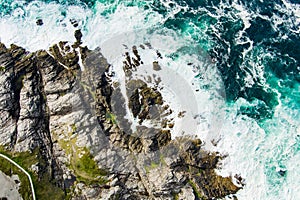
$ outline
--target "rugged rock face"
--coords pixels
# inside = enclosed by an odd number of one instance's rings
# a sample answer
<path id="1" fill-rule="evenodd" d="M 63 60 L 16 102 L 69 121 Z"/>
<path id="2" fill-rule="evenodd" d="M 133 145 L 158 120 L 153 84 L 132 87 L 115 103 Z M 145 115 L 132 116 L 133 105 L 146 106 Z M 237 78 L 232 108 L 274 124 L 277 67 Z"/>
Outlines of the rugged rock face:
<path id="1" fill-rule="evenodd" d="M 1 77 L 0 81 L 1 87 L 1 107 L 0 109 L 1 121 L 0 125 L 1 129 L 1 144 L 6 146 L 9 150 L 20 152 L 23 151 L 39 149 L 39 155 L 44 162 L 38 162 L 39 172 L 40 176 L 47 171 L 51 174 L 54 169 L 56 168 L 52 150 L 52 144 L 49 126 L 49 115 L 46 96 L 45 87 L 42 76 L 43 76 L 42 69 L 39 67 L 37 54 L 27 52 L 23 49 L 12 44 L 10 49 L 7 49 L 2 43 L 0 46 L 1 57 L 0 55 L 1 70 Z"/>
<path id="2" fill-rule="evenodd" d="M 113 75 L 110 65 L 101 53 L 100 49 L 90 50 L 81 46 L 81 31 L 76 31 L 75 36 L 77 41 L 73 44 L 62 42 L 51 47 L 48 51 L 42 50 L 31 53 L 20 47 L 13 45 L 9 48 L 0 43 L 0 144 L 11 152 L 38 152 L 37 168 L 33 167 L 29 169 L 40 176 L 47 174 L 73 199 L 215 199 L 236 193 L 240 188 L 233 184 L 231 179 L 218 176 L 214 170 L 220 158 L 217 154 L 207 152 L 202 149 L 200 140 L 184 137 L 171 140 L 170 129 L 174 126 L 164 118 L 168 106 L 164 104 L 162 96 L 159 91 L 141 80 L 133 80 L 132 73 L 143 63 L 135 46 L 132 50 L 134 58 L 127 52 L 124 59 L 125 84 L 126 95 L 124 96 L 119 86 L 110 79 Z M 129 111 L 139 122 L 134 131 L 132 128 L 132 122 L 125 117 Z M 160 125 L 150 128 L 142 124 L 146 120 Z M 156 71 L 161 68 L 156 61 L 153 65 Z"/>

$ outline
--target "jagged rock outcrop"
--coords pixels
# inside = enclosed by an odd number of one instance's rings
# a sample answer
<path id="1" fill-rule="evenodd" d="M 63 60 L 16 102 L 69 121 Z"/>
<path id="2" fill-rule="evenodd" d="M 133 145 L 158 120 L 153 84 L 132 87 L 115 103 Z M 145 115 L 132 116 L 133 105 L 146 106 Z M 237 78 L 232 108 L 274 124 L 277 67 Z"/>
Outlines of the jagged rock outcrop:
<path id="1" fill-rule="evenodd" d="M 40 177 L 45 173 L 51 174 L 56 170 L 57 166 L 54 159 L 52 149 L 52 142 L 49 127 L 49 115 L 45 90 L 45 85 L 43 84 L 42 71 L 38 64 L 38 58 L 36 54 L 27 52 L 23 48 L 13 45 L 8 49 L 1 43 L 0 48 L 1 77 L 0 81 L 1 87 L 1 109 L 1 121 L 0 125 L 1 129 L 1 145 L 5 145 L 8 150 L 20 152 L 25 151 L 33 151 L 38 148 L 38 156 L 41 162 L 38 163 L 39 173 Z"/>
<path id="2" fill-rule="evenodd" d="M 221 157 L 216 154 L 207 152 L 202 149 L 200 140 L 193 138 L 184 137 L 171 140 L 172 123 L 166 126 L 168 122 L 164 114 L 169 107 L 163 103 L 163 95 L 155 88 L 140 80 L 132 80 L 135 69 L 144 64 L 136 46 L 132 47 L 133 57 L 127 52 L 124 59 L 125 87 L 125 96 L 118 84 L 112 81 L 113 74 L 110 65 L 102 54 L 100 48 L 91 51 L 81 45 L 81 31 L 75 31 L 76 41 L 74 45 L 64 42 L 54 45 L 48 51 L 42 50 L 31 53 L 20 47 L 13 45 L 9 48 L 0 43 L 0 117 L 0 144 L 6 147 L 8 151 L 27 151 L 34 152 L 37 148 L 41 158 L 38 162 L 38 174 L 50 173 L 52 179 L 56 179 L 59 186 L 64 189 L 68 188 L 73 199 L 209 199 L 219 198 L 236 193 L 240 188 L 234 185 L 229 177 L 225 178 L 217 175 L 214 170 Z M 129 111 L 139 122 L 134 131 L 132 127 L 132 122 L 125 117 Z M 160 128 L 156 126 L 151 128 L 143 124 L 144 120 L 159 124 Z M 155 70 L 160 70 L 160 66 L 155 61 L 154 66 Z"/>

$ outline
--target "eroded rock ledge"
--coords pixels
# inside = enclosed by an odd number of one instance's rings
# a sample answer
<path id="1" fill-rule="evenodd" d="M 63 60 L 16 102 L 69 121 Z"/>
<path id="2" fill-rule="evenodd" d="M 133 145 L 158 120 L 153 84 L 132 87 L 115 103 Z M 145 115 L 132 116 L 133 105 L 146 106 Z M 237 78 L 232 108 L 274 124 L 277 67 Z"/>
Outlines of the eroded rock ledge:
<path id="1" fill-rule="evenodd" d="M 134 57 L 127 53 L 124 58 L 124 66 L 126 91 L 127 97 L 123 96 L 119 84 L 112 81 L 111 66 L 103 56 L 100 49 L 90 50 L 81 46 L 81 35 L 77 30 L 76 35 L 77 40 L 73 45 L 63 41 L 51 47 L 48 51 L 42 50 L 31 53 L 20 47 L 13 45 L 9 48 L 0 43 L 0 143 L 6 153 L 23 152 L 30 152 L 36 156 L 35 162 L 25 167 L 38 177 L 36 184 L 45 177 L 72 199 L 214 199 L 234 194 L 241 188 L 233 184 L 231 177 L 225 178 L 217 175 L 214 170 L 221 157 L 214 153 L 207 152 L 202 149 L 200 139 L 182 137 L 171 140 L 170 128 L 174 125 L 165 118 L 168 108 L 163 102 L 162 94 L 142 80 L 134 80 L 131 75 L 142 62 L 136 47 L 132 49 Z M 130 128 L 132 124 L 126 117 L 126 106 L 139 123 L 134 131 Z M 160 127 L 150 128 L 142 124 L 144 120 L 150 120 L 161 122 Z M 160 66 L 155 61 L 152 66 L 158 71 Z M 126 105 L 126 98 L 130 101 Z M 67 198 L 63 194 L 60 198 Z"/>

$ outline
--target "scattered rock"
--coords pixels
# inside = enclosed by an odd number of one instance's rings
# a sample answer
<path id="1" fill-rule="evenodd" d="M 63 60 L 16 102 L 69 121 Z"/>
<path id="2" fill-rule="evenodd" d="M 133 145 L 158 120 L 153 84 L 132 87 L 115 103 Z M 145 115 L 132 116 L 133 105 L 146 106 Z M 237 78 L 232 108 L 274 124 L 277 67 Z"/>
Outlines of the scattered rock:
<path id="1" fill-rule="evenodd" d="M 157 61 L 154 61 L 153 64 L 153 68 L 156 72 L 157 71 L 161 70 L 161 68 Z"/>
<path id="2" fill-rule="evenodd" d="M 131 97 L 130 95 L 129 104 L 129 108 L 130 108 L 132 112 L 134 117 L 137 117 L 141 110 L 141 105 L 140 100 L 139 102 L 140 97 L 138 89 L 136 89 L 133 93 Z"/>
<path id="3" fill-rule="evenodd" d="M 286 171 L 287 170 L 282 170 L 282 169 L 278 171 L 278 174 L 283 177 L 284 175 L 285 177 Z"/>
<path id="4" fill-rule="evenodd" d="M 81 29 L 80 31 L 79 29 L 75 31 L 74 35 L 77 42 L 81 43 L 81 40 L 82 36 Z"/>
<path id="5" fill-rule="evenodd" d="M 42 19 L 38 19 L 36 22 L 36 23 L 38 26 L 42 26 L 43 24 L 43 20 Z"/>
<path id="6" fill-rule="evenodd" d="M 178 113 L 178 117 L 181 118 L 183 118 L 185 115 L 186 111 L 182 111 Z"/>
<path id="7" fill-rule="evenodd" d="M 156 51 L 157 57 L 161 59 L 163 58 L 161 54 L 157 49 Z"/>
<path id="8" fill-rule="evenodd" d="M 78 25 L 79 25 L 77 20 L 73 19 L 70 19 L 70 21 L 74 28 L 78 27 Z"/>

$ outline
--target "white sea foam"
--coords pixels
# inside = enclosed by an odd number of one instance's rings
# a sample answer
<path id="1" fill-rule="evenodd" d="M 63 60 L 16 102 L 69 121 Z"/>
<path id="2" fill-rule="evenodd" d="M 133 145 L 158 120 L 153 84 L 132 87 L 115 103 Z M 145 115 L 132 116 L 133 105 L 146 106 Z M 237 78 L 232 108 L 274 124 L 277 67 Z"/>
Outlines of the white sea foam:
<path id="1" fill-rule="evenodd" d="M 285 13 L 289 16 L 294 16 L 293 18 L 289 18 L 286 20 L 290 26 L 294 27 L 296 28 L 291 29 L 291 31 L 296 33 L 300 33 L 300 4 L 293 4 L 286 0 L 282 0 L 284 6 L 281 7 L 280 10 Z"/>
<path id="2" fill-rule="evenodd" d="M 213 64 L 204 62 L 210 61 L 209 57 L 203 58 L 199 60 L 199 54 L 189 55 L 179 51 L 179 58 L 174 60 L 168 56 L 184 47 L 189 48 L 193 48 L 190 42 L 178 37 L 174 31 L 166 30 L 162 32 L 149 34 L 145 31 L 140 30 L 140 34 L 144 37 L 137 37 L 135 33 L 122 34 L 101 44 L 102 51 L 104 55 L 113 66 L 116 76 L 111 79 L 120 83 L 120 90 L 126 98 L 126 93 L 124 81 L 123 63 L 125 52 L 130 52 L 133 45 L 137 46 L 139 53 L 144 64 L 138 68 L 137 72 L 133 72 L 134 77 L 144 80 L 152 87 L 157 87 L 162 94 L 164 102 L 169 105 L 173 112 L 167 117 L 174 120 L 175 125 L 171 132 L 173 138 L 183 135 L 196 135 L 205 141 L 207 140 L 206 148 L 209 148 L 214 137 L 221 127 L 221 122 L 218 117 L 222 119 L 222 111 L 220 106 L 224 100 L 223 95 L 223 85 L 219 83 L 220 78 Z M 128 109 L 126 118 L 133 122 L 132 130 L 135 130 L 135 126 L 138 124 Z M 152 69 L 153 61 L 157 61 L 162 68 L 159 72 Z M 206 74 L 200 82 L 195 77 L 200 71 Z M 157 84 L 153 81 L 152 82 L 147 81 L 150 76 L 152 80 L 160 78 L 162 83 Z M 200 88 L 205 84 L 211 86 L 210 90 Z M 185 111 L 184 117 L 178 117 L 178 113 Z M 161 54 L 161 58 L 157 55 L 157 51 Z M 138 46 L 143 45 L 145 49 Z M 198 50 L 196 48 L 190 51 Z M 143 124 L 147 123 L 147 119 Z"/>
<path id="3" fill-rule="evenodd" d="M 74 34 L 75 29 L 68 20 L 68 18 L 63 17 L 61 14 L 62 10 L 62 6 L 53 3 L 49 4 L 42 3 L 38 2 L 34 2 L 22 8 L 22 12 L 18 11 L 19 14 L 15 14 L 11 16 L 5 16 L 0 19 L 0 40 L 7 45 L 14 43 L 23 47 L 31 51 L 34 51 L 40 49 L 48 49 L 49 46 L 60 41 L 75 41 Z M 80 16 L 80 19 L 85 19 L 85 15 L 89 15 L 90 12 L 79 7 L 75 6 L 71 6 L 66 10 L 68 16 L 71 13 L 76 17 Z M 36 26 L 36 20 L 42 18 L 44 25 L 40 26 Z"/>
<path id="4" fill-rule="evenodd" d="M 268 200 L 277 199 L 286 199 L 293 200 L 300 195 L 300 191 L 296 189 L 299 184 L 299 163 L 295 161 L 299 156 L 299 151 L 295 148 L 299 148 L 299 113 L 297 118 L 291 109 L 284 107 L 278 107 L 274 118 L 266 121 L 264 126 L 268 126 L 263 128 L 254 120 L 245 116 L 238 114 L 239 106 L 249 104 L 243 99 L 239 99 L 232 108 L 230 107 L 226 116 L 226 120 L 221 133 L 221 139 L 215 150 L 225 153 L 226 152 L 229 156 L 222 161 L 222 166 L 218 172 L 224 176 L 234 176 L 233 172 L 239 174 L 245 179 L 245 185 L 244 189 L 239 191 L 237 195 L 238 199 L 264 199 Z M 286 171 L 285 178 L 279 175 L 280 170 Z"/>
<path id="5" fill-rule="evenodd" d="M 244 26 L 244 30 L 250 27 L 251 25 L 250 21 L 251 21 L 252 16 L 251 15 L 245 7 L 236 1 L 235 0 L 232 4 L 232 5 L 238 12 L 239 17 L 243 20 Z"/>
<path id="6" fill-rule="evenodd" d="M 84 44 L 93 49 L 97 47 L 106 40 L 122 33 L 136 31 L 153 26 L 161 21 L 161 15 L 154 15 L 136 7 L 126 7 L 122 5 L 118 6 L 115 12 L 106 17 L 100 14 L 107 7 L 99 3 L 96 6 L 96 13 L 89 9 L 78 6 L 70 6 L 66 7 L 62 5 L 54 3 L 43 3 L 38 1 L 34 1 L 15 10 L 12 15 L 0 18 L 0 41 L 8 45 L 13 44 L 11 43 L 17 44 L 31 51 L 34 51 L 40 49 L 48 49 L 51 45 L 60 41 L 75 41 L 74 32 L 77 29 L 70 22 L 71 18 L 77 20 L 79 25 L 78 28 L 82 28 Z M 37 19 L 43 19 L 43 26 L 37 26 L 36 24 Z M 147 15 L 147 21 L 145 18 Z"/>

